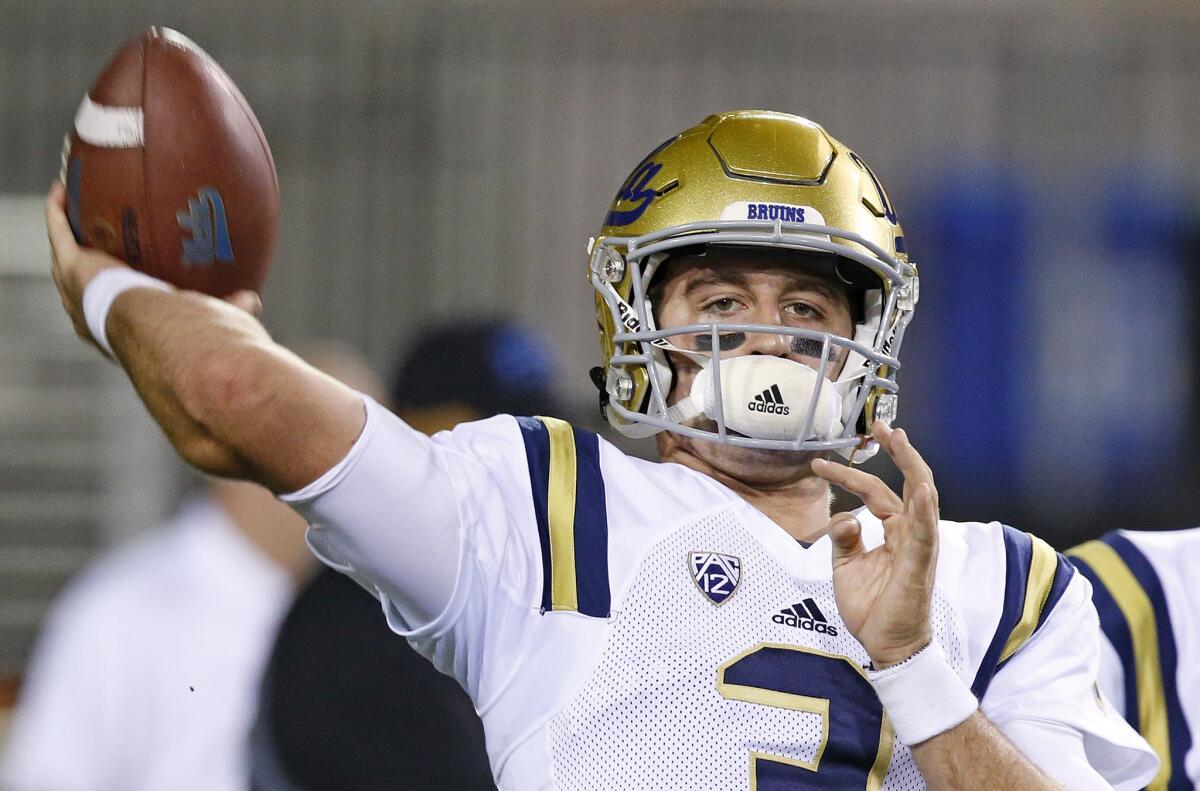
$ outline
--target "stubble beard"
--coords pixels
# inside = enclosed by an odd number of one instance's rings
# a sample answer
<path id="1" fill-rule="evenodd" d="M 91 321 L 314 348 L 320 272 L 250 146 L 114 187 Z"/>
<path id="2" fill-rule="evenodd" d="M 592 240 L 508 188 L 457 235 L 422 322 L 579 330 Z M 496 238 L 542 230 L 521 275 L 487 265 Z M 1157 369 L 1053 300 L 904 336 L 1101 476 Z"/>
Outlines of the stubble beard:
<path id="1" fill-rule="evenodd" d="M 771 489 L 791 484 L 803 478 L 811 476 L 810 462 L 819 454 L 808 451 L 779 450 L 733 446 L 713 440 L 705 440 L 676 434 L 674 440 L 680 448 L 726 476 L 753 488 Z M 717 423 L 705 416 L 687 421 L 686 426 L 717 434 Z"/>

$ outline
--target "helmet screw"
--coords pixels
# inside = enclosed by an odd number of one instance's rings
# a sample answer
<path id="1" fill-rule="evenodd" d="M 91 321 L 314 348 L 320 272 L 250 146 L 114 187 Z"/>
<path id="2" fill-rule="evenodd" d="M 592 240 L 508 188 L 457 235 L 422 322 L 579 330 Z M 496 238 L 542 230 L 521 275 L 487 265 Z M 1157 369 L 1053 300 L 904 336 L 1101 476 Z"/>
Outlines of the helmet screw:
<path id="1" fill-rule="evenodd" d="M 918 277 L 914 276 L 906 279 L 904 283 L 899 288 L 897 296 L 897 304 L 899 309 L 905 311 L 913 311 L 919 299 L 919 281 Z"/>
<path id="2" fill-rule="evenodd" d="M 874 413 L 874 418 L 890 426 L 897 416 L 898 404 L 898 398 L 896 394 L 892 393 L 884 393 L 878 395 L 875 402 Z"/>
<path id="3" fill-rule="evenodd" d="M 611 397 L 619 401 L 629 401 L 634 396 L 634 381 L 632 376 L 627 372 L 623 370 L 615 368 L 610 368 L 608 373 L 607 390 Z"/>
<path id="4" fill-rule="evenodd" d="M 598 253 L 594 269 L 602 281 L 613 283 L 620 282 L 624 277 L 626 269 L 626 262 L 619 252 L 610 247 L 603 247 Z"/>

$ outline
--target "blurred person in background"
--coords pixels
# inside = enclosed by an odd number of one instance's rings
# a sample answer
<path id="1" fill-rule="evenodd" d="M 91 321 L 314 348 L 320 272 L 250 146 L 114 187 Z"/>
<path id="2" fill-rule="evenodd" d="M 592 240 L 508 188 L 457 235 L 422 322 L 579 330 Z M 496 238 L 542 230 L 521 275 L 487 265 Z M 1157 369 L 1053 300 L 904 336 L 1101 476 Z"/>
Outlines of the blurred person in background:
<path id="1" fill-rule="evenodd" d="M 470 789 L 494 788 L 480 720 L 469 698 L 456 681 L 440 673 L 391 631 L 381 628 L 380 602 L 347 576 L 325 568 L 300 592 L 281 626 L 264 679 L 259 717 L 252 740 L 253 787 L 264 789 Z M 508 320 L 491 320 L 430 329 L 421 335 L 398 369 L 389 394 L 395 413 L 409 424 L 430 435 L 462 423 L 505 413 L 563 415 L 554 391 L 555 359 L 547 342 Z"/>
<path id="2" fill-rule="evenodd" d="M 1200 569 L 1200 528 L 1168 531 L 1114 531 L 1069 550 L 1066 554 L 1090 583 L 1102 631 L 1099 689 L 1128 722 L 1141 733 L 1159 755 L 1160 767 L 1149 789 L 1200 789 L 1200 750 L 1195 743 L 1200 726 L 1200 598 L 1196 594 L 1196 576 Z"/>
<path id="3" fill-rule="evenodd" d="M 17 701 L 0 775 L 0 786 L 7 791 L 119 791 L 154 790 L 236 791 L 248 787 L 247 733 L 254 718 L 259 681 L 276 629 L 299 585 L 311 576 L 315 563 L 304 542 L 305 521 L 265 489 L 253 483 L 208 478 L 200 495 L 187 501 L 168 523 L 104 554 L 81 573 L 56 600 L 46 618 Z M 379 395 L 384 387 L 354 351 L 335 342 L 321 342 L 299 347 L 308 363 L 347 384 Z"/>

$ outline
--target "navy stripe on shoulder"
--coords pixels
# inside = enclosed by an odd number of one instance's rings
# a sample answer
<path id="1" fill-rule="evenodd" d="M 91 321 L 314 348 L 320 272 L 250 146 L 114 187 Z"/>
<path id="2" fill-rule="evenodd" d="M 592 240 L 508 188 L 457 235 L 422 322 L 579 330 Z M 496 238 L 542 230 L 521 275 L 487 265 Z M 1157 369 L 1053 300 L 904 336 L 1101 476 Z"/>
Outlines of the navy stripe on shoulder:
<path id="1" fill-rule="evenodd" d="M 1075 573 L 1075 567 L 1066 556 L 1061 553 L 1056 553 L 1056 567 L 1054 577 L 1048 595 L 1039 615 L 1035 632 L 1040 629 L 1049 614 L 1066 591 Z"/>
<path id="2" fill-rule="evenodd" d="M 1071 560 L 1077 569 L 1092 585 L 1092 599 L 1097 611 L 1102 631 L 1118 655 L 1123 669 L 1125 719 L 1135 730 L 1140 730 L 1137 678 L 1132 638 L 1128 622 L 1109 590 L 1093 569 L 1080 557 L 1072 555 Z"/>
<path id="3" fill-rule="evenodd" d="M 1031 537 L 1027 533 L 1002 525 L 1006 567 L 1002 612 L 995 633 L 979 667 L 971 689 L 976 698 L 982 700 L 998 667 L 1000 656 L 1012 632 L 1020 620 L 1024 609 L 1027 582 L 1033 555 L 1033 546 Z"/>
<path id="4" fill-rule="evenodd" d="M 548 515 L 548 498 L 550 455 L 549 434 L 544 422 L 532 417 L 517 417 L 524 444 L 531 485 L 533 505 L 537 523 L 541 551 L 543 578 L 541 609 L 545 611 L 551 610 L 552 594 L 550 542 Z"/>
<path id="5" fill-rule="evenodd" d="M 598 436 L 590 431 L 573 428 L 577 457 L 575 515 L 574 524 L 576 579 L 579 612 L 586 615 L 608 618 L 611 611 L 611 598 L 608 559 L 608 530 L 605 488 L 600 465 Z"/>
<path id="6" fill-rule="evenodd" d="M 1172 769 L 1172 776 L 1168 789 L 1189 787 L 1184 766 L 1185 757 L 1191 748 L 1192 738 L 1181 706 L 1177 681 L 1178 656 L 1170 614 L 1162 585 L 1150 561 L 1130 540 L 1114 531 L 1102 536 L 1101 541 L 1110 546 L 1128 566 L 1151 603 L 1155 617 L 1164 700 L 1167 713 Z"/>

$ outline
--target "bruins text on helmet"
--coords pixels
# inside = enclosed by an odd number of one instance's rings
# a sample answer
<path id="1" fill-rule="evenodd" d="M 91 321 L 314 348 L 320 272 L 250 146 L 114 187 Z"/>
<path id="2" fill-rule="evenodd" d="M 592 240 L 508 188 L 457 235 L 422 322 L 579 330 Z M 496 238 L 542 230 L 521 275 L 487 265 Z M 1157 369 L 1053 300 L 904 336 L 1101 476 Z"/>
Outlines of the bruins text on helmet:
<path id="1" fill-rule="evenodd" d="M 908 261 L 902 231 L 883 186 L 862 159 L 813 122 L 796 116 L 766 111 L 738 111 L 713 115 L 653 150 L 626 179 L 605 218 L 601 234 L 589 244 L 591 282 L 594 288 L 603 354 L 602 398 L 610 424 L 627 436 L 647 436 L 664 430 L 743 447 L 808 451 L 837 451 L 857 462 L 870 457 L 877 448 L 868 431 L 875 418 L 890 423 L 896 415 L 898 351 L 918 298 L 917 268 Z M 861 296 L 852 338 L 807 328 L 717 322 L 660 329 L 655 326 L 652 281 L 668 256 L 706 245 L 791 249 L 829 255 L 835 274 Z M 816 368 L 776 357 L 720 357 L 727 339 L 748 333 L 790 336 L 791 348 L 811 348 Z M 668 404 L 673 372 L 667 351 L 694 358 L 703 368 L 687 398 Z M 802 397 L 785 406 L 779 397 L 781 380 Z M 700 414 L 712 419 L 715 431 L 686 424 Z M 707 335 L 698 350 L 686 348 L 680 340 Z M 846 356 L 841 372 L 827 370 L 841 352 Z"/>

